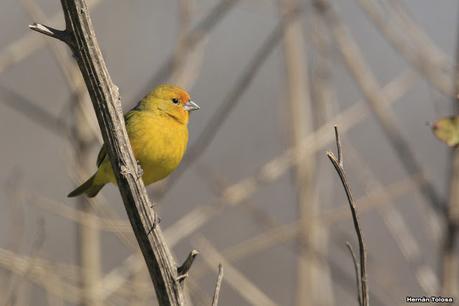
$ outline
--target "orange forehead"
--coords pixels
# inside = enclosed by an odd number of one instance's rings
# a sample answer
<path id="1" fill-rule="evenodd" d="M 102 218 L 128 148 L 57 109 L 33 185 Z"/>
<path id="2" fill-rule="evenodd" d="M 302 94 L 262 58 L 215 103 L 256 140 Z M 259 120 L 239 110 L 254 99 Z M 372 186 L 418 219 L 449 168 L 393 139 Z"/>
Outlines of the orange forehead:
<path id="1" fill-rule="evenodd" d="M 175 98 L 179 99 L 182 104 L 186 103 L 190 100 L 190 96 L 187 91 L 180 87 L 173 85 L 167 84 L 166 84 L 158 86 L 155 90 L 155 95 L 160 98 L 163 99 L 171 99 Z"/>

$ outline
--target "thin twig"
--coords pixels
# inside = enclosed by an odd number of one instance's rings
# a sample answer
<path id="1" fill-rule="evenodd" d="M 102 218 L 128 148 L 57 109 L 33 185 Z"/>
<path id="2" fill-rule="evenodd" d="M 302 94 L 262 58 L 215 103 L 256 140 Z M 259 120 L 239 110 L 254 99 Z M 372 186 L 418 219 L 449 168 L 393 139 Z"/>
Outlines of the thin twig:
<path id="1" fill-rule="evenodd" d="M 350 187 L 347 180 L 344 169 L 338 160 L 333 153 L 329 151 L 327 155 L 334 167 L 339 176 L 345 191 L 351 211 L 353 220 L 354 228 L 358 239 L 359 247 L 361 283 L 360 285 L 362 294 L 362 306 L 369 306 L 368 293 L 367 283 L 366 264 L 366 253 L 364 240 L 360 225 L 358 219 L 357 211 L 355 206 Z M 342 146 L 339 138 L 338 127 L 335 128 L 337 141 L 336 142 L 337 146 Z"/>
<path id="2" fill-rule="evenodd" d="M 348 158 L 352 163 L 358 165 L 358 169 L 361 174 L 360 178 L 363 186 L 371 190 L 381 191 L 381 199 L 384 205 L 379 205 L 376 210 L 380 215 L 390 234 L 394 240 L 407 263 L 415 272 L 418 283 L 427 294 L 434 294 L 436 291 L 435 281 L 436 279 L 434 270 L 426 264 L 422 254 L 421 249 L 416 239 L 409 229 L 409 223 L 403 216 L 399 207 L 395 205 L 395 200 L 392 193 L 380 182 L 370 166 L 354 147 L 350 142 L 347 146 Z M 417 205 L 425 204 L 419 194 L 413 193 Z M 420 276 L 427 273 L 432 276 L 433 283 L 427 282 Z M 432 214 L 430 206 L 424 206 L 430 210 L 424 213 L 428 219 L 428 213 Z M 362 205 L 358 201 L 360 213 Z M 420 211 L 423 207 L 419 207 Z"/>
<path id="3" fill-rule="evenodd" d="M 178 277 L 182 277 L 186 275 L 190 269 L 196 257 L 199 253 L 199 251 L 193 249 L 189 254 L 183 264 L 177 268 L 178 276 Z"/>
<path id="4" fill-rule="evenodd" d="M 356 256 L 352 247 L 350 243 L 347 240 L 346 244 L 346 248 L 347 247 L 351 255 L 354 267 L 355 272 L 356 282 L 357 298 L 359 305 L 362 305 L 362 298 L 361 285 L 360 287 L 361 282 L 360 275 L 360 270 L 357 261 Z"/>
<path id="5" fill-rule="evenodd" d="M 60 40 L 73 48 L 73 42 L 67 31 L 63 30 L 58 30 L 48 26 L 41 24 L 35 23 L 31 25 L 29 25 L 29 28 L 40 33 L 56 39 Z"/>
<path id="6" fill-rule="evenodd" d="M 212 302 L 212 306 L 217 306 L 218 304 L 221 286 L 223 278 L 223 275 L 224 273 L 222 264 L 219 264 L 218 269 L 218 275 L 216 283 L 213 297 Z"/>
<path id="7" fill-rule="evenodd" d="M 336 147 L 337 145 L 338 162 L 340 167 L 343 167 L 343 160 L 342 156 L 341 143 L 338 130 L 338 126 L 336 124 L 334 127 L 335 135 Z"/>

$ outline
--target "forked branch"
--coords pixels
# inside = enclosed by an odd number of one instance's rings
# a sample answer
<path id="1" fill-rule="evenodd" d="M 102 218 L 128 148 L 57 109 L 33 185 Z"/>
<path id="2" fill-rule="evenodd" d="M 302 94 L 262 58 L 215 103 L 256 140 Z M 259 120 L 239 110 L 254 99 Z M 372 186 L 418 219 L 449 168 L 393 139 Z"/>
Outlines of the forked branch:
<path id="1" fill-rule="evenodd" d="M 336 142 L 338 154 L 338 159 L 331 151 L 327 151 L 327 155 L 339 176 L 345 191 L 351 211 L 354 225 L 354 228 L 357 235 L 359 247 L 360 271 L 360 275 L 356 275 L 359 284 L 358 293 L 360 306 L 369 306 L 366 269 L 366 249 L 361 229 L 358 218 L 355 204 L 352 196 L 351 189 L 346 177 L 343 165 L 343 158 L 340 138 L 337 125 L 335 129 Z M 357 272 L 359 269 L 355 268 Z M 351 248 L 351 254 L 353 253 Z"/>

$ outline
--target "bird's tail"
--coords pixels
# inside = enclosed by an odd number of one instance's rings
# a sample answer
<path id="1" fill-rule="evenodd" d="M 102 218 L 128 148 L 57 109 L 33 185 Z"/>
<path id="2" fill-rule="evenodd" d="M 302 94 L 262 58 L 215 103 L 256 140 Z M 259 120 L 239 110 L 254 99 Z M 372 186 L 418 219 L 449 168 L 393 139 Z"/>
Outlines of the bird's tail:
<path id="1" fill-rule="evenodd" d="M 89 197 L 91 198 L 97 195 L 99 191 L 103 188 L 105 184 L 95 184 L 94 181 L 96 174 L 92 176 L 86 181 L 74 190 L 73 191 L 69 193 L 67 197 L 75 197 L 80 195 L 84 193 L 85 194 Z"/>

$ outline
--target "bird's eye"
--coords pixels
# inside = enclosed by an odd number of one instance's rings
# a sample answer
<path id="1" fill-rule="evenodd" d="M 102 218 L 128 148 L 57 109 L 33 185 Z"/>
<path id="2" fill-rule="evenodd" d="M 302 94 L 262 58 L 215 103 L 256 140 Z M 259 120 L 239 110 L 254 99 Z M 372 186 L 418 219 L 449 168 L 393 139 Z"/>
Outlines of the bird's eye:
<path id="1" fill-rule="evenodd" d="M 179 100 L 177 98 L 173 98 L 172 101 L 174 104 L 179 104 Z"/>

